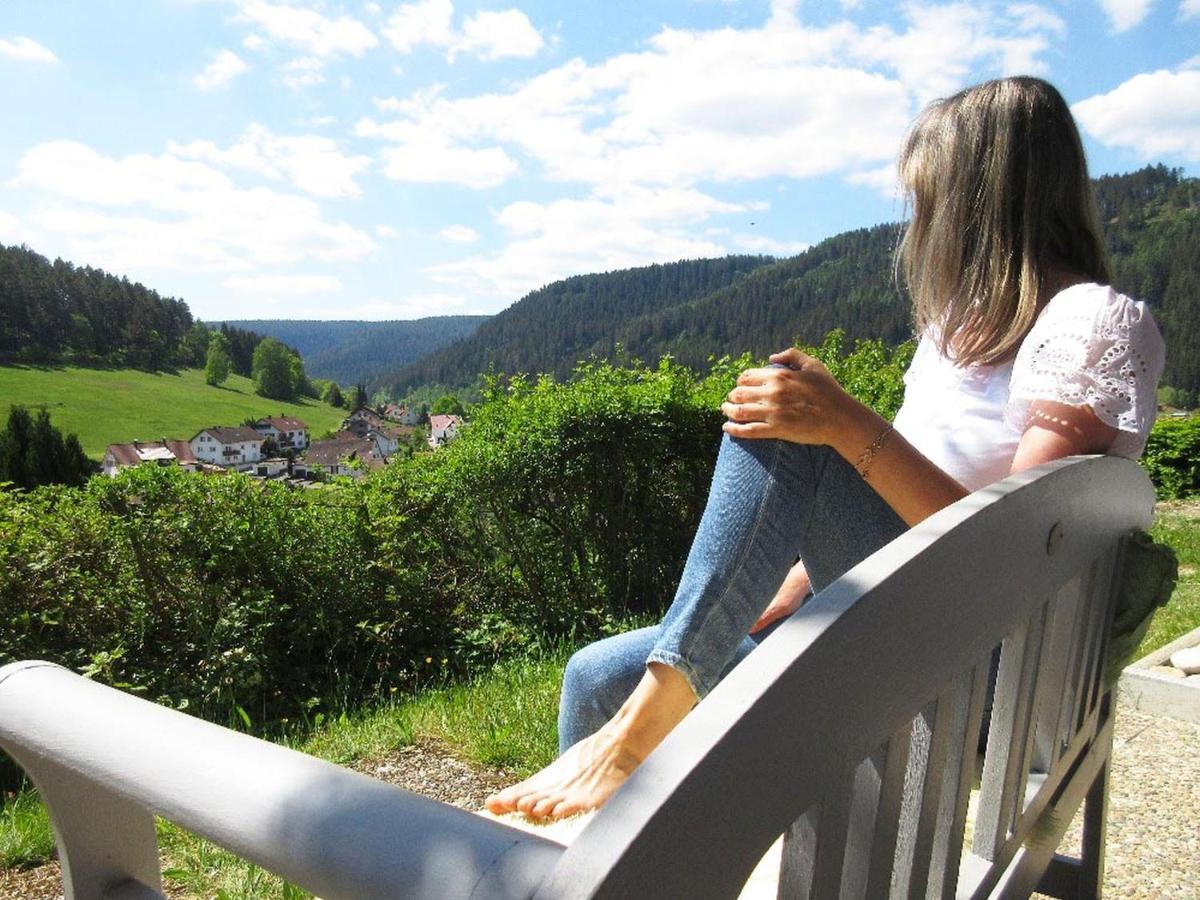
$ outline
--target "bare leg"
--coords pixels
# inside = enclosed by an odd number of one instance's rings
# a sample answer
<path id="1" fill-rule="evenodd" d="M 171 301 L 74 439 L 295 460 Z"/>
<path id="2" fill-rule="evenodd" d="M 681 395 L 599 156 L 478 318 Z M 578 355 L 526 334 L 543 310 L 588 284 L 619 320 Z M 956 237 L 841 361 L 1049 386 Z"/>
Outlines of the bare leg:
<path id="1" fill-rule="evenodd" d="M 633 693 L 595 733 L 570 745 L 554 763 L 525 781 L 487 799 L 487 809 L 497 813 L 518 811 L 535 818 L 557 818 L 600 807 L 715 683 L 745 645 L 747 634 L 792 568 L 799 550 L 817 589 L 906 529 L 904 524 L 844 460 L 828 449 L 775 442 L 725 440 L 722 444 L 707 505 L 676 593 Z M 564 689 L 564 706 L 572 706 Z M 809 528 L 814 518 L 821 526 Z"/>
<path id="2" fill-rule="evenodd" d="M 532 818 L 560 818 L 598 808 L 619 788 L 634 770 L 696 704 L 697 698 L 684 676 L 669 666 L 651 662 L 637 687 L 620 709 L 600 730 L 571 747 L 549 766 L 527 779 L 488 798 L 485 805 L 493 813 L 521 812 Z"/>

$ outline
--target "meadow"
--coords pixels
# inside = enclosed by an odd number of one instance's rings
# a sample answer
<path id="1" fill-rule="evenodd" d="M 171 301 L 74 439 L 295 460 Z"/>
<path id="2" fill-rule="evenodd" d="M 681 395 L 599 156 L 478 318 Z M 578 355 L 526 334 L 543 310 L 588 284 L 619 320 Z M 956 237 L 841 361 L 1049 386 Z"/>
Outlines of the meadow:
<path id="1" fill-rule="evenodd" d="M 247 419 L 275 415 L 295 416 L 307 423 L 313 438 L 338 427 L 347 411 L 307 398 L 292 404 L 255 395 L 251 379 L 232 374 L 221 387 L 206 385 L 202 369 L 186 369 L 175 372 L 146 372 L 132 369 L 54 368 L 0 365 L 0 413 L 6 413 L 9 404 L 48 409 L 53 424 L 65 434 L 75 433 L 89 457 L 101 460 L 108 444 L 161 438 L 190 439 L 203 427 L 215 425 L 237 426 Z"/>

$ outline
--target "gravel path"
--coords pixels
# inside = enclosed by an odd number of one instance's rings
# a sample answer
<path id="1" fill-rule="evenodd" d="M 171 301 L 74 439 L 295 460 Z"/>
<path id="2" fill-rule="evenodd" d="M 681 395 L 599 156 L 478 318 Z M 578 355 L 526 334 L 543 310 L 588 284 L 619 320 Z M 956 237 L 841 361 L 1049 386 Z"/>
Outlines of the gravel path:
<path id="1" fill-rule="evenodd" d="M 1151 716 L 1120 707 L 1116 725 L 1108 827 L 1105 890 L 1109 897 L 1137 900 L 1200 900 L 1200 725 Z M 468 809 L 480 809 L 484 796 L 514 780 L 510 774 L 469 764 L 455 757 L 446 747 L 431 741 L 398 749 L 382 758 L 359 762 L 354 769 L 421 794 Z M 7 900 L 59 900 L 62 896 L 58 865 L 54 863 L 24 872 L 0 872 L 0 898 Z M 1064 841 L 1063 852 L 1078 853 L 1079 824 L 1076 820 Z M 582 825 L 582 821 L 554 836 L 565 838 Z M 168 891 L 171 898 L 188 898 L 183 891 Z"/>

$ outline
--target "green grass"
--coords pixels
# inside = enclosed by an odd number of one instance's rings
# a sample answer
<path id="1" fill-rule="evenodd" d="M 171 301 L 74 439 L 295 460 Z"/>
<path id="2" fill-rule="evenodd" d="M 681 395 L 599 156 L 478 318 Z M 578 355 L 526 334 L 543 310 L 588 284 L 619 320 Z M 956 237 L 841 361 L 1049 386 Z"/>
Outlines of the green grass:
<path id="1" fill-rule="evenodd" d="M 1135 657 L 1140 658 L 1200 626 L 1200 501 L 1194 500 L 1161 504 L 1151 533 L 1157 541 L 1169 544 L 1176 552 L 1179 563 L 1179 578 L 1171 599 L 1156 615 Z"/>
<path id="2" fill-rule="evenodd" d="M 32 790 L 24 790 L 18 793 L 4 796 L 0 812 L 0 868 L 24 868 L 40 864 L 49 858 L 54 848 L 54 837 L 48 816 L 38 794 Z"/>
<path id="3" fill-rule="evenodd" d="M 213 425 L 237 426 L 247 418 L 283 414 L 305 420 L 313 437 L 338 427 L 346 412 L 316 400 L 288 403 L 256 396 L 251 380 L 233 374 L 221 388 L 206 385 L 202 369 L 183 370 L 176 374 L 150 373 L 133 370 L 0 366 L 0 415 L 6 415 L 8 404 L 21 404 L 33 408 L 46 407 L 54 425 L 66 434 L 76 433 L 89 457 L 100 460 L 108 444 L 167 437 L 188 440 L 202 428 Z"/>

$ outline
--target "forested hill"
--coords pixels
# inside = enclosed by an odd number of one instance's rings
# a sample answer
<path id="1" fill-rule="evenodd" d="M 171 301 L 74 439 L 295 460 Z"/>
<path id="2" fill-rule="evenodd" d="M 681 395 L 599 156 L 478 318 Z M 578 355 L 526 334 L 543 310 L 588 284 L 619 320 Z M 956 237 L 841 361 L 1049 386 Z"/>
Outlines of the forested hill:
<path id="1" fill-rule="evenodd" d="M 757 269 L 776 262 L 772 257 L 731 256 L 719 259 L 690 260 L 600 274 L 574 276 L 538 289 L 479 327 L 473 335 L 402 369 L 386 382 L 389 388 L 401 394 L 410 387 L 426 384 L 466 385 L 491 364 L 501 371 L 549 372 L 563 378 L 574 366 L 576 361 L 590 355 L 609 356 L 623 337 L 622 328 L 626 324 L 671 307 L 693 301 L 739 281 Z"/>
<path id="2" fill-rule="evenodd" d="M 156 291 L 88 266 L 78 267 L 57 258 L 53 263 L 25 246 L 0 246 L 0 363 L 45 363 L 67 361 L 131 367 L 152 370 L 197 362 L 187 340 L 195 325 L 185 301 L 159 295 Z M 207 343 L 207 332 L 197 331 L 200 362 Z"/>
<path id="3" fill-rule="evenodd" d="M 582 356 L 609 356 L 618 343 L 633 355 L 651 361 L 668 352 L 686 364 L 702 368 L 709 357 L 750 351 L 762 356 L 796 339 L 817 343 L 831 328 L 843 328 L 851 338 L 880 338 L 893 344 L 912 336 L 908 304 L 898 290 L 893 272 L 893 253 L 901 226 L 892 224 L 840 234 L 791 259 L 729 257 L 570 278 L 535 291 L 480 327 L 472 336 L 399 371 L 388 383 L 399 395 L 419 385 L 440 384 L 452 389 L 471 383 L 492 364 L 501 372 L 548 372 L 562 378 Z M 1164 382 L 1194 392 L 1200 389 L 1200 179 L 1182 177 L 1181 171 L 1159 166 L 1124 175 L 1103 177 L 1095 183 L 1107 242 L 1112 253 L 1117 289 L 1150 303 L 1167 338 L 1168 364 Z M 724 274 L 724 283 L 705 286 L 702 277 L 683 286 L 677 282 L 700 272 Z"/>
<path id="4" fill-rule="evenodd" d="M 488 316 L 443 316 L 403 321 L 331 321 L 263 320 L 230 321 L 225 324 L 275 338 L 300 352 L 309 375 L 335 381 L 344 386 L 363 382 L 373 389 L 382 377 L 453 342 L 470 336 Z"/>
<path id="5" fill-rule="evenodd" d="M 1200 393 L 1200 178 L 1184 178 L 1180 170 L 1172 170 L 1160 165 L 1122 176 L 1108 176 L 1097 180 L 1097 195 L 1114 269 L 1114 284 L 1123 292 L 1150 303 L 1164 335 L 1168 351 L 1163 383 L 1194 393 Z"/>

